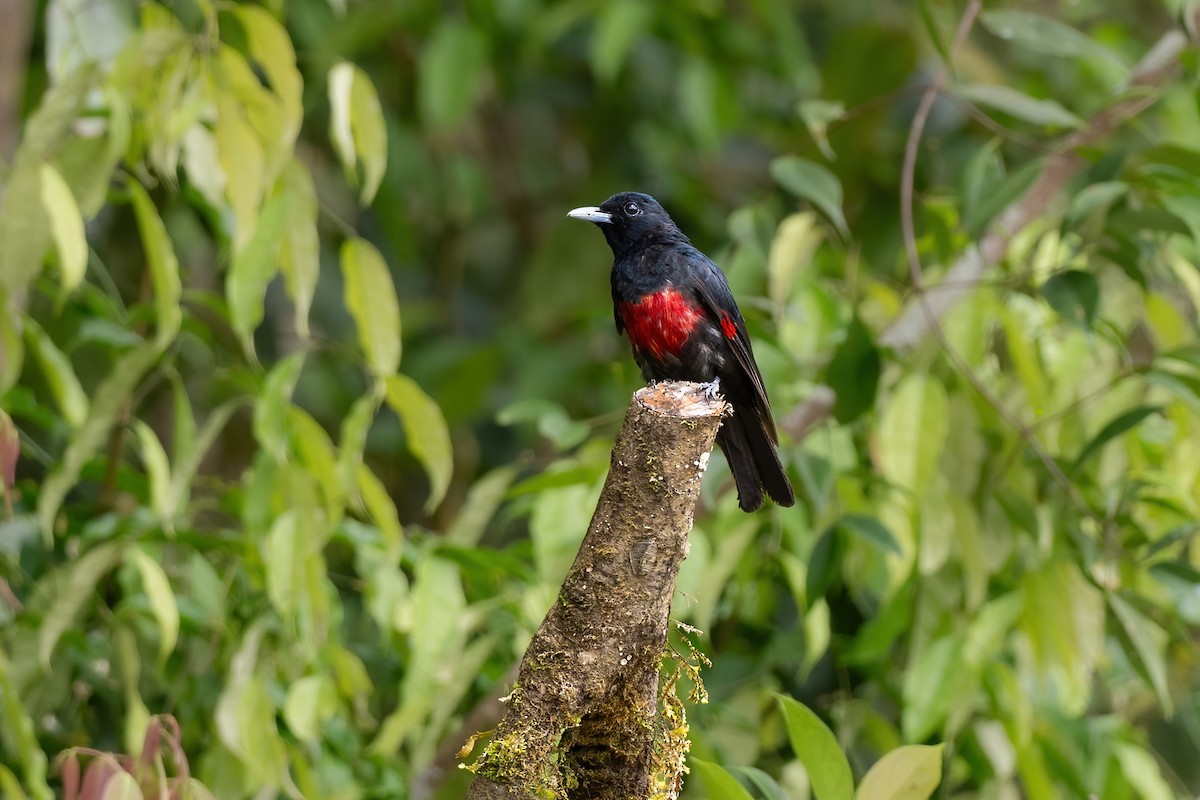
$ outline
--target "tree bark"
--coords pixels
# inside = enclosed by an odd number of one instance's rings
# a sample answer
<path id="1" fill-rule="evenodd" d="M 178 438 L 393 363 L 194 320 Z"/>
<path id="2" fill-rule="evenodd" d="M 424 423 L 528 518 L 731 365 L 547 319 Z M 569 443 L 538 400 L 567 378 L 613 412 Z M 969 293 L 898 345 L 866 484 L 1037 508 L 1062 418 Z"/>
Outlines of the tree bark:
<path id="1" fill-rule="evenodd" d="M 629 800 L 648 797 L 655 764 L 659 669 L 666 647 L 671 602 L 703 476 L 718 427 L 728 407 L 723 401 L 707 397 L 699 384 L 666 382 L 636 392 L 615 443 L 609 473 L 585 538 L 557 598 L 525 652 L 504 715 L 487 747 L 473 767 L 476 774 L 467 799 L 530 798 Z"/>

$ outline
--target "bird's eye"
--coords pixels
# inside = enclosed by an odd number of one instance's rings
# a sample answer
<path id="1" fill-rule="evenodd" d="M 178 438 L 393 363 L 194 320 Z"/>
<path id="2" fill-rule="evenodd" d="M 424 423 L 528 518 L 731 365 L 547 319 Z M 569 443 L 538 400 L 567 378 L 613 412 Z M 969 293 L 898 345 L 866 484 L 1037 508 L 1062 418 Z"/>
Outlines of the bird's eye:
<path id="1" fill-rule="evenodd" d="M 638 204 L 634 202 L 628 202 L 623 209 L 624 213 L 628 216 L 636 216 L 642 212 Z"/>

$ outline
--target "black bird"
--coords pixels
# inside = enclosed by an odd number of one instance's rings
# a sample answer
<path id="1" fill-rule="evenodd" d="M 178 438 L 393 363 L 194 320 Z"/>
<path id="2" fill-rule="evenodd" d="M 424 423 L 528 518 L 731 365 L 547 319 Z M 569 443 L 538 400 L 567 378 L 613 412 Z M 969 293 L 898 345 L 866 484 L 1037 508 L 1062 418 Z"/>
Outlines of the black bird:
<path id="1" fill-rule="evenodd" d="M 646 380 L 684 380 L 712 384 L 733 407 L 733 415 L 722 424 L 716 441 L 726 455 L 737 486 L 740 507 L 748 513 L 762 506 L 764 490 L 779 506 L 794 505 L 794 493 L 776 451 L 777 435 L 768 398 L 745 325 L 724 275 L 713 261 L 696 249 L 655 199 L 643 193 L 625 192 L 610 197 L 598 207 L 582 207 L 570 211 L 568 217 L 593 222 L 601 229 L 614 255 L 611 284 L 617 330 L 628 334 L 636 360 Z"/>

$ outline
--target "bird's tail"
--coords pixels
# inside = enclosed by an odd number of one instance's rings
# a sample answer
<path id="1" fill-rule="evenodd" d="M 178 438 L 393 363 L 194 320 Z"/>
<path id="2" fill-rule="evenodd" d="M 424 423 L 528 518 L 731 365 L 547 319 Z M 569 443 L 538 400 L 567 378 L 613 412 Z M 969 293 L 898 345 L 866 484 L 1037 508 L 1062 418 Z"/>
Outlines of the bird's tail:
<path id="1" fill-rule="evenodd" d="M 741 407 L 729 418 L 725 420 L 717 435 L 717 443 L 725 454 L 735 480 L 741 509 L 748 512 L 756 510 L 763 504 L 764 491 L 779 506 L 792 506 L 795 501 L 794 492 L 782 465 L 767 427 L 769 423 L 763 421 L 753 409 Z"/>

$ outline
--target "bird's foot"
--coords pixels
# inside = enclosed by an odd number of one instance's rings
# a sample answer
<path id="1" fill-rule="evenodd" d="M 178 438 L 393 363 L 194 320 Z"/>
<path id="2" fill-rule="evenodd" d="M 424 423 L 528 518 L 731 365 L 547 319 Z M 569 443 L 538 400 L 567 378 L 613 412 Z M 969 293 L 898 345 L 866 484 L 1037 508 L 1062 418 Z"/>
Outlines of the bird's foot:
<path id="1" fill-rule="evenodd" d="M 720 378 L 716 377 L 710 382 L 701 384 L 704 390 L 704 394 L 708 399 L 713 400 L 718 398 L 720 390 Z"/>

